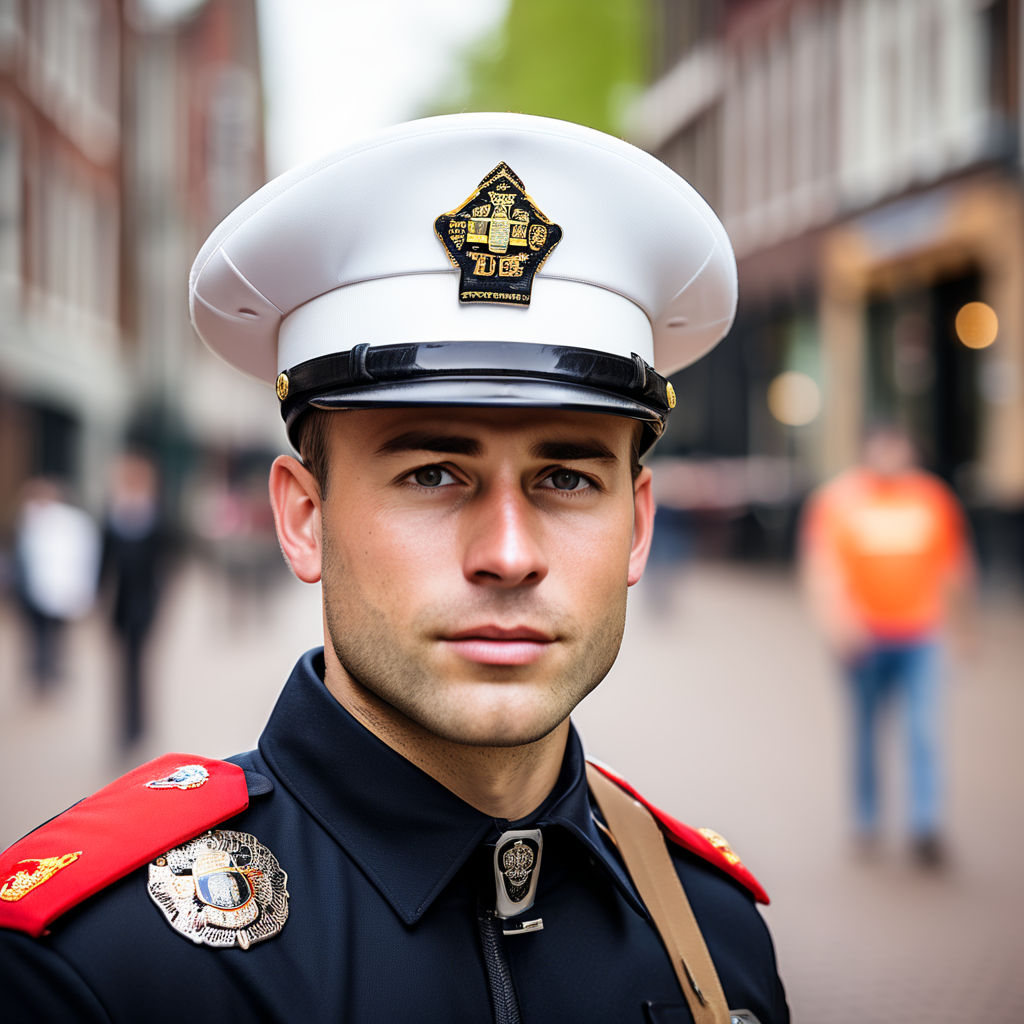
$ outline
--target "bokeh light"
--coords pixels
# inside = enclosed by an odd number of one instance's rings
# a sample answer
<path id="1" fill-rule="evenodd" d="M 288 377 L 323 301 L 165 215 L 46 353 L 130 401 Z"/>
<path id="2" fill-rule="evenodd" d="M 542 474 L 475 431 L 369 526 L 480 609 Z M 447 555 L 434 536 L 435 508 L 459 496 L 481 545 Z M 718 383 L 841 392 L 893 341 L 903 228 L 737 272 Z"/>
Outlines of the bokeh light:
<path id="1" fill-rule="evenodd" d="M 797 371 L 785 371 L 776 376 L 769 385 L 767 392 L 767 402 L 770 413 L 779 422 L 788 426 L 801 426 L 811 423 L 818 415 L 821 408 L 821 393 L 818 384 L 807 374 Z"/>
<path id="2" fill-rule="evenodd" d="M 974 301 L 964 304 L 957 313 L 955 320 L 955 328 L 958 339 L 967 347 L 973 349 L 985 349 L 994 342 L 998 333 L 998 318 L 994 310 L 984 302 Z"/>

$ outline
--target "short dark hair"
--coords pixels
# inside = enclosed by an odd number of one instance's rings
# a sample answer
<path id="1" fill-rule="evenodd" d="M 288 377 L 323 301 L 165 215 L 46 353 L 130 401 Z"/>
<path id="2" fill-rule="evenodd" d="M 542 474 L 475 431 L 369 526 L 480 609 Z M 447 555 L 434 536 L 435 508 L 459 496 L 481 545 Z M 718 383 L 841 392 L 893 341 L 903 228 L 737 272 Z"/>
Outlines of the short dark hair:
<path id="1" fill-rule="evenodd" d="M 327 410 L 312 407 L 302 415 L 294 429 L 297 441 L 296 445 L 303 463 L 317 483 L 322 498 L 326 495 L 329 465 L 328 416 L 332 414 Z"/>
<path id="2" fill-rule="evenodd" d="M 317 482 L 322 497 L 326 496 L 329 473 L 329 453 L 328 418 L 333 412 L 313 407 L 304 413 L 295 428 L 298 450 L 303 463 Z M 636 480 L 641 470 L 640 457 L 640 448 L 644 429 L 643 424 L 638 422 L 635 426 L 631 440 L 630 453 L 630 466 L 632 479 Z"/>

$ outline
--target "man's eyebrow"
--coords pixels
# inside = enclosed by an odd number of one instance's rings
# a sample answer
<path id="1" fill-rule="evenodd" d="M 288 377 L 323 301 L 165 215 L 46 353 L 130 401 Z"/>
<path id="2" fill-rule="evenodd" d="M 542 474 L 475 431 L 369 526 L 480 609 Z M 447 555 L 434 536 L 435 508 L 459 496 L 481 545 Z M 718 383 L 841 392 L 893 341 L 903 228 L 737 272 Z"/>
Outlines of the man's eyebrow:
<path id="1" fill-rule="evenodd" d="M 565 461 L 590 460 L 613 463 L 617 462 L 618 458 L 613 451 L 601 442 L 594 440 L 549 440 L 536 443 L 531 450 L 532 457 L 554 461 Z"/>
<path id="2" fill-rule="evenodd" d="M 477 456 L 482 452 L 482 447 L 479 441 L 470 437 L 434 432 L 412 430 L 388 439 L 375 450 L 378 455 L 397 454 L 419 451 L 426 451 L 442 454 L 457 454 L 471 456 Z"/>

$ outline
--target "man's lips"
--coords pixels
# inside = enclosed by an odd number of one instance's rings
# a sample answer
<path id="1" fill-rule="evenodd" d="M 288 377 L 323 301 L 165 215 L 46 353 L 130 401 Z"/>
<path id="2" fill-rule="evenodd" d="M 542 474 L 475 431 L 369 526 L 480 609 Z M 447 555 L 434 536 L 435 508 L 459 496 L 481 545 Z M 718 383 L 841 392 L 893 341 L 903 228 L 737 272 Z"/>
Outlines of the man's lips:
<path id="1" fill-rule="evenodd" d="M 548 633 L 525 626 L 505 627 L 489 624 L 463 630 L 443 636 L 442 640 L 466 660 L 489 665 L 518 666 L 531 664 L 541 657 L 547 649 L 556 639 Z"/>

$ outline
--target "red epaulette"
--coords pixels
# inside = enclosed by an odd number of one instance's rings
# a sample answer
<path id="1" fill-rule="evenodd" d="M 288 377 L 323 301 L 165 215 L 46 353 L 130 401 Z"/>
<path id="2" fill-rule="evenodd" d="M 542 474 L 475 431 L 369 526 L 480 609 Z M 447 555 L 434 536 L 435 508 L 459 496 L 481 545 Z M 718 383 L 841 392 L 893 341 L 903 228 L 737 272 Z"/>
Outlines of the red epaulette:
<path id="1" fill-rule="evenodd" d="M 711 863 L 747 888 L 758 902 L 768 905 L 770 901 L 766 891 L 733 851 L 726 840 L 710 828 L 694 829 L 654 806 L 635 790 L 632 786 L 603 763 L 587 758 L 590 764 L 640 803 L 656 818 L 665 834 L 676 844 Z"/>
<path id="2" fill-rule="evenodd" d="M 192 755 L 170 753 L 140 766 L 33 831 L 0 855 L 0 926 L 37 936 L 69 909 L 170 849 L 237 814 L 248 806 L 249 798 L 244 771 L 234 764 Z"/>

